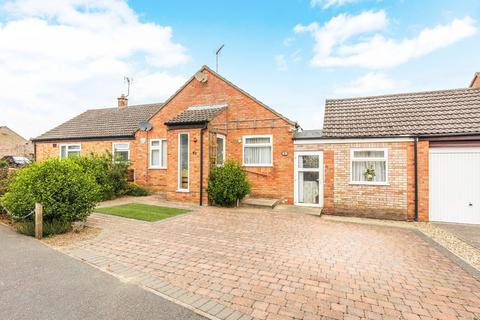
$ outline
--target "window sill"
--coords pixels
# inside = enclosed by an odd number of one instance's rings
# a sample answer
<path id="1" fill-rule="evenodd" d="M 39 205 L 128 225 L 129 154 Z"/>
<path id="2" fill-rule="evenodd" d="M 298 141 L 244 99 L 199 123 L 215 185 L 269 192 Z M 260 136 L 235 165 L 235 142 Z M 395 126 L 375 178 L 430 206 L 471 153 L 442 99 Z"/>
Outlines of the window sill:
<path id="1" fill-rule="evenodd" d="M 388 186 L 391 185 L 387 182 L 379 182 L 375 183 L 369 182 L 349 182 L 349 185 L 355 185 L 372 186 Z"/>
<path id="2" fill-rule="evenodd" d="M 168 168 L 166 167 L 153 167 L 151 166 L 147 169 L 152 170 L 159 170 L 157 169 L 165 170 Z"/>
<path id="3" fill-rule="evenodd" d="M 176 192 L 179 193 L 188 193 L 191 191 L 188 189 L 177 189 Z"/>
<path id="4" fill-rule="evenodd" d="M 263 165 L 263 164 L 256 165 L 248 164 L 244 164 L 241 166 L 246 167 L 259 167 L 272 168 L 273 166 L 273 164 L 269 164 L 271 165 L 267 164 Z"/>

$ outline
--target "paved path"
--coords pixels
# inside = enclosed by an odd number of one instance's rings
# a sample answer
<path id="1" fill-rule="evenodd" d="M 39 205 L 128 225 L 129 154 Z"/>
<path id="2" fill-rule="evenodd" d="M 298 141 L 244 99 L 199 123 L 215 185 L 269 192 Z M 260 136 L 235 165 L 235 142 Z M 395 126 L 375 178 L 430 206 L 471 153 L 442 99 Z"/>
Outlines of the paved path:
<path id="1" fill-rule="evenodd" d="M 67 319 L 71 320 L 78 319 L 86 320 L 119 319 L 204 319 L 182 307 L 144 290 L 135 285 L 124 283 L 114 277 L 54 250 L 30 238 L 16 234 L 4 226 L 0 225 L 0 319 L 4 320 L 37 319 L 35 320 Z"/>
<path id="2" fill-rule="evenodd" d="M 336 319 L 473 319 L 480 316 L 480 282 L 412 230 L 399 228 L 329 221 L 315 216 L 295 213 L 241 209 L 223 209 L 209 207 L 168 220 L 151 223 L 98 214 L 91 215 L 89 222 L 104 229 L 97 238 L 64 250 L 68 253 L 84 259 L 114 273 L 139 279 L 144 274 L 160 280 L 159 290 L 167 295 L 171 294 L 191 301 L 194 306 L 221 319 L 255 318 L 260 319 L 320 319 L 324 317 Z M 233 310 L 240 312 L 233 316 L 227 316 Z"/>

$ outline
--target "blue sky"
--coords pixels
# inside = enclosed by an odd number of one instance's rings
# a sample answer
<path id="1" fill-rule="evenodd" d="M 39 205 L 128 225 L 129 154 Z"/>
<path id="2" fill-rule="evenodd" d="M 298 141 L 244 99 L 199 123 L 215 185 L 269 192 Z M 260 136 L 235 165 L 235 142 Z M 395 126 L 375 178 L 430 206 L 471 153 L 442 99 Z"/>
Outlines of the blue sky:
<path id="1" fill-rule="evenodd" d="M 465 87 L 476 71 L 480 71 L 480 1 L 335 0 L 247 1 L 154 1 L 32 0 L 1 1 L 0 33 L 0 84 L 9 94 L 0 101 L 0 110 L 4 110 L 0 125 L 8 125 L 27 137 L 37 135 L 87 108 L 111 106 L 119 94 L 124 91 L 123 75 L 133 76 L 131 103 L 140 103 L 164 100 L 203 64 L 215 67 L 215 48 L 224 43 L 225 47 L 220 58 L 220 73 L 236 84 L 288 117 L 299 122 L 305 128 L 321 128 L 325 99 L 399 92 Z"/>

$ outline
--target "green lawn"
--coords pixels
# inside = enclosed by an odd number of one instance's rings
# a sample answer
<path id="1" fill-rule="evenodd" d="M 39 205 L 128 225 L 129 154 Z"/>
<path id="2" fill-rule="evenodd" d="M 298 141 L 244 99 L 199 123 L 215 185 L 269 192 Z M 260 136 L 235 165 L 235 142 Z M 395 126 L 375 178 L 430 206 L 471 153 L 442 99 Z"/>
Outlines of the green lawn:
<path id="1" fill-rule="evenodd" d="M 118 216 L 134 219 L 152 222 L 160 220 L 182 214 L 189 212 L 191 210 L 173 208 L 150 205 L 140 204 L 126 204 L 110 207 L 102 208 L 98 208 L 93 211 L 95 212 Z"/>

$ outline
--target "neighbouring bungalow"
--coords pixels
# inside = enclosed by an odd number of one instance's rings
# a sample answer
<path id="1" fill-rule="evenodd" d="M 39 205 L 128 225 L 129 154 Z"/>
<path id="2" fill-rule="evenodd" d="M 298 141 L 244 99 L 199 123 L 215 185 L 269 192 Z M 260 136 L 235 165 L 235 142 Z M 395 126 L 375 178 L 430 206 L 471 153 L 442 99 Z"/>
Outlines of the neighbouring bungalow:
<path id="1" fill-rule="evenodd" d="M 0 159 L 4 157 L 20 157 L 33 158 L 33 144 L 6 126 L 0 126 Z"/>
<path id="2" fill-rule="evenodd" d="M 306 204 L 322 206 L 324 213 L 400 220 L 439 221 L 480 224 L 480 74 L 476 73 L 469 88 L 344 99 L 326 100 L 323 130 L 298 131 L 295 135 L 295 176 L 294 203 L 302 205 Z"/>
<path id="3" fill-rule="evenodd" d="M 332 100 L 326 100 L 323 130 L 301 130 L 297 124 L 274 111 L 210 69 L 205 66 L 164 103 L 128 106 L 128 100 L 123 96 L 118 99 L 118 107 L 89 110 L 34 139 L 36 159 L 41 160 L 50 157 L 67 157 L 74 155 L 108 151 L 131 161 L 135 181 L 153 191 L 166 193 L 167 199 L 195 202 L 206 205 L 208 198 L 205 191 L 210 168 L 223 164 L 226 159 L 234 159 L 243 165 L 252 184 L 252 197 L 280 199 L 284 202 L 317 207 L 324 213 L 400 220 L 437 221 L 480 223 L 480 74 L 476 74 L 469 88 Z"/>
<path id="4" fill-rule="evenodd" d="M 221 165 L 228 159 L 234 159 L 244 166 L 252 186 L 252 196 L 278 199 L 288 203 L 293 203 L 293 135 L 298 125 L 270 108 L 204 65 L 198 72 L 164 103 L 128 106 L 128 99 L 122 95 L 118 100 L 118 107 L 89 110 L 34 139 L 36 160 L 40 161 L 50 157 L 66 158 L 73 155 L 110 152 L 131 162 L 135 182 L 148 188 L 152 191 L 165 193 L 168 199 L 206 204 L 208 199 L 205 191 L 211 166 Z"/>

